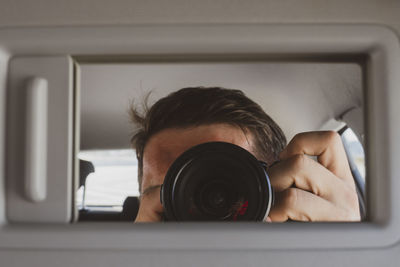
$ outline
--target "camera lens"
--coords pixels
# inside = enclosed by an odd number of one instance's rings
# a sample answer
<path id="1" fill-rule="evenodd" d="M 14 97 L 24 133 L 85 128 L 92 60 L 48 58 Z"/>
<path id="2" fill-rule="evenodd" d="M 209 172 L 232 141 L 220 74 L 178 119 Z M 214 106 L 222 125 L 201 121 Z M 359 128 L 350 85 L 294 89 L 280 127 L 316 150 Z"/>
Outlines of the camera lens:
<path id="1" fill-rule="evenodd" d="M 208 183 L 204 184 L 204 186 L 198 190 L 198 195 L 196 200 L 198 208 L 205 214 L 219 218 L 222 220 L 229 216 L 230 212 L 229 208 L 232 204 L 233 196 L 236 193 L 231 189 L 229 184 L 222 181 L 212 181 Z"/>
<path id="2" fill-rule="evenodd" d="M 238 146 L 229 143 L 217 142 L 212 142 L 196 146 L 183 153 L 171 166 L 167 172 L 161 192 L 161 199 L 164 209 L 166 220 L 185 221 L 257 221 L 263 220 L 269 211 L 272 201 L 272 190 L 269 179 L 262 164 L 248 151 Z"/>

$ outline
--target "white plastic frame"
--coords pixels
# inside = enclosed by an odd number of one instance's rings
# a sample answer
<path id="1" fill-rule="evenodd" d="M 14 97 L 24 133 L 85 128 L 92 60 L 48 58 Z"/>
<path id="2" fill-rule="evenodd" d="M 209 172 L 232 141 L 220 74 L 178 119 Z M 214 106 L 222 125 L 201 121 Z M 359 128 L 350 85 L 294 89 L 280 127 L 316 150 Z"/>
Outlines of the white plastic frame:
<path id="1" fill-rule="evenodd" d="M 283 55 L 291 57 L 302 55 L 318 57 L 327 55 L 336 56 L 364 55 L 367 59 L 366 70 L 366 114 L 369 196 L 369 222 L 357 223 L 314 223 L 256 224 L 252 223 L 212 224 L 198 223 L 176 224 L 91 224 L 87 223 L 38 225 L 25 224 L 19 225 L 4 223 L 0 230 L 0 248 L 90 249 L 199 249 L 203 250 L 234 249 L 305 249 L 382 247 L 392 245 L 400 240 L 400 195 L 396 193 L 400 188 L 398 163 L 400 158 L 396 152 L 400 150 L 400 127 L 399 121 L 400 107 L 397 103 L 400 98 L 400 52 L 399 41 L 394 32 L 384 26 L 364 25 L 242 25 L 168 26 L 106 27 L 79 27 L 4 29 L 0 30 L 0 61 L 19 55 L 49 56 L 58 55 L 85 55 L 89 56 L 110 55 L 227 55 Z M 0 195 L 0 205 L 4 199 Z"/>

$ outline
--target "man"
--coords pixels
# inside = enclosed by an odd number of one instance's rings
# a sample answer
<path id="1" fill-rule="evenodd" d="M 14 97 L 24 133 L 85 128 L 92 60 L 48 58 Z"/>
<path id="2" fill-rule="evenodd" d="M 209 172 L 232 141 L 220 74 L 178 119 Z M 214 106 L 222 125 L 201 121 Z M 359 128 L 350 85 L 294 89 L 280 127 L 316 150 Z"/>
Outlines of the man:
<path id="1" fill-rule="evenodd" d="M 228 142 L 242 147 L 269 165 L 268 174 L 276 194 L 275 203 L 266 221 L 283 222 L 288 220 L 305 221 L 359 221 L 360 217 L 358 200 L 354 182 L 340 137 L 337 133 L 331 131 L 302 133 L 295 136 L 287 146 L 285 137 L 279 126 L 264 112 L 260 106 L 245 96 L 241 91 L 215 87 L 209 88 L 195 87 L 182 89 L 157 101 L 143 116 L 132 107 L 131 113 L 133 122 L 138 125 L 139 129 L 132 138 L 132 145 L 136 150 L 138 161 L 138 176 L 141 199 L 136 222 L 156 222 L 162 219 L 163 208 L 160 202 L 160 188 L 168 169 L 177 157 L 189 148 L 202 143 L 214 141 Z M 308 156 L 317 156 L 318 162 L 315 161 Z"/>

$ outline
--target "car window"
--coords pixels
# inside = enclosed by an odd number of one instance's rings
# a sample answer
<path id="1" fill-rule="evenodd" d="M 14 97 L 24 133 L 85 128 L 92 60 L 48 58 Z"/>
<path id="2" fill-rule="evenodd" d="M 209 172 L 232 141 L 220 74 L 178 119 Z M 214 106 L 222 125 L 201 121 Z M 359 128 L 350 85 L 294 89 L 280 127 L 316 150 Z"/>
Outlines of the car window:
<path id="1" fill-rule="evenodd" d="M 138 196 L 139 192 L 137 180 L 137 162 L 134 150 L 130 149 L 111 150 L 84 150 L 79 152 L 79 159 L 88 161 L 92 163 L 94 167 L 94 171 L 87 176 L 85 184 L 78 189 L 76 196 L 76 204 L 79 210 L 85 209 L 107 211 L 122 211 L 123 201 L 129 196 Z"/>

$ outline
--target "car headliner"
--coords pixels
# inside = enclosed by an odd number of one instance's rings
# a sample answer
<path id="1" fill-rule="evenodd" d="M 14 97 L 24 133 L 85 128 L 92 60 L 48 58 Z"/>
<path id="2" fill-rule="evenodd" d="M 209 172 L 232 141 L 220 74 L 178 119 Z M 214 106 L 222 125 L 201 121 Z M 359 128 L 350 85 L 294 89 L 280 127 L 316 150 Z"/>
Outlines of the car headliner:
<path id="1" fill-rule="evenodd" d="M 151 91 L 150 99 L 151 103 L 173 91 L 184 87 L 197 86 L 218 86 L 243 90 L 247 95 L 261 105 L 266 112 L 280 125 L 289 140 L 298 132 L 315 130 L 319 130 L 328 121 L 333 118 L 338 119 L 347 111 L 356 108 L 362 108 L 363 103 L 362 84 L 362 66 L 358 63 L 350 60 L 346 62 L 261 62 L 241 61 L 235 62 L 136 62 L 120 64 L 116 63 L 102 64 L 81 64 L 81 149 L 111 149 L 128 148 L 131 134 L 135 127 L 129 123 L 128 111 L 131 100 L 140 105 L 147 93 Z"/>

